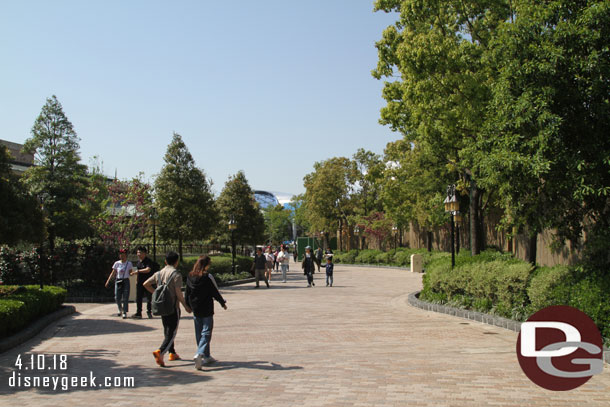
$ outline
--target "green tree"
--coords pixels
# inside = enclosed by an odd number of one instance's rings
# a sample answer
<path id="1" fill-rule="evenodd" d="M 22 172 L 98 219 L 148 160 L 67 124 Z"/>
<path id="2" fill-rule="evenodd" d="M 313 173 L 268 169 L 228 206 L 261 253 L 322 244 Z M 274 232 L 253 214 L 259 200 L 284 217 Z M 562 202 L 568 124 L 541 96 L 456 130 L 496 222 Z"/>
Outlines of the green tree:
<path id="1" fill-rule="evenodd" d="M 79 148 L 79 140 L 73 126 L 64 113 L 62 106 L 55 96 L 47 99 L 31 130 L 31 137 L 27 139 L 23 147 L 24 151 L 35 155 L 35 166 L 28 168 L 23 176 L 23 180 L 29 192 L 41 200 L 46 221 L 46 227 L 50 249 L 53 254 L 56 238 L 72 240 L 90 235 L 91 231 L 87 212 L 84 206 L 87 194 L 88 180 L 86 166 L 80 163 Z"/>
<path id="2" fill-rule="evenodd" d="M 292 236 L 292 216 L 291 211 L 286 209 L 281 205 L 265 208 L 263 212 L 265 219 L 265 232 L 270 241 L 274 244 L 280 244 L 287 240 L 291 240 Z"/>
<path id="3" fill-rule="evenodd" d="M 34 242 L 39 243 L 43 237 L 43 232 L 42 215 L 38 204 L 35 198 L 27 194 L 25 190 L 17 178 L 13 175 L 9 163 L 10 155 L 7 149 L 4 145 L 0 145 L 0 244 L 14 245 L 20 242 Z"/>
<path id="4" fill-rule="evenodd" d="M 158 211 L 160 236 L 166 239 L 171 239 L 178 242 L 180 259 L 183 257 L 183 242 L 207 238 L 213 232 L 218 216 L 211 190 L 211 183 L 207 180 L 203 171 L 195 166 L 195 162 L 187 147 L 179 134 L 174 133 L 172 140 L 167 149 L 164 159 L 165 163 L 159 175 L 155 181 L 156 206 Z"/>
<path id="5" fill-rule="evenodd" d="M 353 196 L 358 175 L 358 171 L 355 162 L 345 157 L 334 157 L 314 164 L 314 171 L 304 177 L 304 185 L 306 189 L 304 196 L 304 203 L 308 221 L 310 225 L 310 232 L 339 230 L 339 248 L 342 249 L 342 238 L 343 232 L 349 225 L 349 218 L 354 215 L 354 203 Z"/>
<path id="6" fill-rule="evenodd" d="M 294 221 L 297 231 L 297 236 L 311 229 L 311 226 L 308 220 L 307 215 L 306 207 L 304 203 L 305 199 L 304 194 L 300 194 L 292 197 L 291 200 L 290 205 L 293 209 L 293 213 L 292 218 Z"/>
<path id="7" fill-rule="evenodd" d="M 406 227 L 411 222 L 415 222 L 427 232 L 428 248 L 431 249 L 432 229 L 447 223 L 447 215 L 444 211 L 445 188 L 451 181 L 451 173 L 444 164 L 434 155 L 428 154 L 418 146 L 404 140 L 399 140 L 386 146 L 385 158 L 388 164 L 384 172 L 382 199 L 387 216 L 399 227 Z"/>
<path id="8" fill-rule="evenodd" d="M 384 31 L 382 39 L 376 44 L 379 55 L 378 64 L 372 75 L 378 79 L 389 78 L 384 85 L 383 96 L 388 105 L 382 109 L 380 122 L 401 133 L 406 141 L 414 143 L 437 157 L 437 161 L 449 166 L 454 174 L 452 184 L 460 178 L 467 181 L 470 196 L 471 252 L 478 255 L 483 244 L 482 214 L 483 191 L 478 182 L 479 175 L 475 171 L 474 163 L 480 158 L 479 151 L 473 148 L 474 143 L 485 135 L 483 129 L 488 117 L 488 105 L 491 99 L 490 82 L 490 69 L 484 57 L 489 50 L 491 40 L 502 23 L 509 18 L 510 10 L 506 0 L 449 0 L 440 2 L 432 0 L 376 0 L 375 11 L 400 12 L 399 21 Z"/>
<path id="9" fill-rule="evenodd" d="M 503 198 L 500 202 L 505 209 L 505 224 L 512 226 L 527 226 L 531 239 L 530 262 L 536 262 L 536 235 L 545 228 L 557 228 L 559 239 L 579 240 L 584 227 L 588 228 L 588 237 L 601 236 L 610 229 L 610 208 L 608 198 L 610 194 L 610 62 L 607 40 L 610 36 L 610 4 L 606 1 L 581 1 L 553 0 L 543 2 L 513 1 L 512 19 L 503 24 L 499 34 L 492 43 L 494 52 L 488 57 L 496 75 L 492 85 L 493 98 L 490 111 L 494 113 L 487 129 L 488 137 L 479 140 L 477 147 L 482 153 L 478 171 L 489 188 L 496 188 Z M 610 247 L 608 243 L 598 247 L 598 259 L 604 259 Z"/>
<path id="10" fill-rule="evenodd" d="M 226 241 L 231 241 L 231 235 L 228 229 L 228 224 L 232 216 L 236 224 L 236 228 L 234 232 L 235 241 L 241 245 L 248 244 L 255 245 L 264 241 L 265 237 L 265 220 L 258 204 L 254 198 L 254 192 L 251 188 L 243 171 L 239 171 L 234 176 L 230 176 L 226 183 L 217 200 L 217 204 L 220 214 L 220 227 L 219 231 L 221 240 Z"/>

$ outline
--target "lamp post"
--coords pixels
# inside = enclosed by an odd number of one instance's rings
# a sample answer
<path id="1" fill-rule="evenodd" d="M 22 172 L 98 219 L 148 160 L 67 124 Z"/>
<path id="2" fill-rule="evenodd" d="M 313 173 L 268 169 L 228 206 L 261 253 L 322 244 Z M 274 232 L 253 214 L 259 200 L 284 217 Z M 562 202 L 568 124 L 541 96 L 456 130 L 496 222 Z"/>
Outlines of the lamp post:
<path id="1" fill-rule="evenodd" d="M 398 248 L 397 247 L 397 243 L 396 241 L 398 229 L 396 225 L 395 224 L 392 228 L 392 231 L 394 239 L 394 249 Z"/>
<path id="2" fill-rule="evenodd" d="M 354 234 L 357 238 L 358 245 L 357 246 L 358 250 L 360 250 L 360 240 L 359 233 L 360 235 L 360 230 L 358 226 L 355 226 L 354 229 Z"/>
<path id="3" fill-rule="evenodd" d="M 460 212 L 461 211 L 456 211 L 455 217 L 456 243 L 456 254 L 459 254 L 460 248 L 460 224 L 462 221 L 462 216 Z"/>
<path id="4" fill-rule="evenodd" d="M 234 234 L 237 227 L 235 220 L 233 215 L 231 215 L 228 225 L 228 227 L 231 233 L 232 258 L 232 273 L 235 274 L 235 250 L 236 252 Z"/>
<path id="5" fill-rule="evenodd" d="M 456 192 L 455 185 L 453 184 L 448 186 L 447 191 L 447 195 L 444 201 L 445 211 L 451 214 L 451 221 L 450 225 L 451 235 L 451 239 L 452 269 L 455 265 L 455 246 L 454 223 L 454 216 L 459 210 L 459 204 L 455 192 Z"/>
<path id="6" fill-rule="evenodd" d="M 155 207 L 153 207 L 150 222 L 152 224 L 153 228 L 153 261 L 157 262 L 156 261 L 156 227 L 158 224 L 158 216 L 157 211 Z"/>

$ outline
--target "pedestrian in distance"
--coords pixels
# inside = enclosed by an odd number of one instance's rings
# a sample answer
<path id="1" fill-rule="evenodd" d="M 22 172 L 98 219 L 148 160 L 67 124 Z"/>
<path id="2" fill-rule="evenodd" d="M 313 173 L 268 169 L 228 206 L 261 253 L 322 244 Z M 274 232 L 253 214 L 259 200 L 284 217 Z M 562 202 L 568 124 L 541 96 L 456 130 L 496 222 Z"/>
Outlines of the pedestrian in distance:
<path id="1" fill-rule="evenodd" d="M 275 262 L 275 258 L 272 252 L 272 250 L 270 246 L 267 248 L 266 257 L 266 273 L 267 284 L 269 284 L 271 280 L 274 262 Z"/>
<path id="2" fill-rule="evenodd" d="M 147 249 L 142 246 L 137 248 L 137 255 L 139 260 L 136 266 L 137 270 L 136 272 L 137 276 L 136 293 L 136 304 L 137 308 L 136 312 L 132 317 L 138 319 L 142 318 L 142 308 L 143 299 L 146 298 L 147 308 L 147 315 L 149 319 L 153 317 L 151 311 L 151 298 L 152 296 L 150 292 L 144 288 L 144 282 L 157 271 L 159 271 L 159 267 L 157 263 L 153 262 L 147 255 Z"/>
<path id="3" fill-rule="evenodd" d="M 256 285 L 255 288 L 259 288 L 259 279 L 263 278 L 268 288 L 269 288 L 269 284 L 266 275 L 266 264 L 267 262 L 265 254 L 264 255 L 261 247 L 256 247 L 256 252 L 252 266 L 252 270 L 255 274 L 255 281 Z"/>
<path id="4" fill-rule="evenodd" d="M 276 272 L 277 272 L 281 271 L 279 269 L 280 263 L 278 257 L 281 250 L 281 248 L 279 248 L 275 250 L 274 255 L 274 267 Z"/>
<path id="5" fill-rule="evenodd" d="M 112 270 L 105 284 L 106 289 L 108 287 L 111 280 L 115 277 L 115 299 L 118 309 L 118 317 L 122 315 L 123 319 L 127 318 L 130 288 L 130 281 L 129 279 L 130 275 L 134 274 L 133 269 L 133 264 L 127 260 L 127 251 L 122 248 L 119 252 L 119 256 L 120 260 L 116 261 L 112 266 Z"/>
<path id="6" fill-rule="evenodd" d="M 168 315 L 164 315 L 161 317 L 164 330 L 164 340 L 158 349 L 153 352 L 153 356 L 157 364 L 162 367 L 165 367 L 164 358 L 165 353 L 169 352 L 169 361 L 181 360 L 174 347 L 175 339 L 178 329 L 181 312 L 180 309 L 180 303 L 189 314 L 192 309 L 187 305 L 182 292 L 183 279 L 177 268 L 180 262 L 178 253 L 169 251 L 166 256 L 165 261 L 166 266 L 161 270 L 153 275 L 144 282 L 144 286 L 150 293 L 154 293 L 153 284 L 159 285 L 166 284 L 172 301 L 174 305 L 174 312 Z"/>
<path id="7" fill-rule="evenodd" d="M 197 352 L 195 355 L 195 368 L 200 371 L 203 364 L 210 364 L 218 361 L 211 356 L 211 352 L 210 348 L 212 336 L 214 308 L 214 300 L 218 301 L 225 310 L 227 309 L 226 302 L 218 290 L 216 286 L 209 277 L 208 271 L 211 264 L 211 258 L 206 255 L 199 257 L 192 270 L 187 277 L 186 296 L 186 303 L 192 309 L 195 328 L 195 334 L 197 347 Z"/>
<path id="8" fill-rule="evenodd" d="M 298 251 L 296 245 L 295 245 L 293 253 L 293 259 L 296 264 L 298 256 Z"/>
<path id="9" fill-rule="evenodd" d="M 310 246 L 305 247 L 305 254 L 302 263 L 302 268 L 304 273 L 307 277 L 308 285 L 307 287 L 315 286 L 313 275 L 315 272 L 316 264 L 319 269 L 319 264 L 316 258 L 312 252 Z"/>
<path id="10" fill-rule="evenodd" d="M 319 248 L 316 250 L 316 254 L 318 273 L 320 270 L 321 264 L 323 257 L 323 251 L 321 247 L 317 247 Z"/>
<path id="11" fill-rule="evenodd" d="M 281 250 L 278 254 L 278 259 L 281 269 L 283 281 L 283 283 L 286 283 L 287 279 L 287 275 L 289 260 L 289 256 L 287 252 L 287 249 L 283 246 L 282 245 Z"/>
<path id="12" fill-rule="evenodd" d="M 330 256 L 326 258 L 326 284 L 327 288 L 328 286 L 332 287 L 333 283 L 333 274 L 334 266 L 332 256 Z"/>

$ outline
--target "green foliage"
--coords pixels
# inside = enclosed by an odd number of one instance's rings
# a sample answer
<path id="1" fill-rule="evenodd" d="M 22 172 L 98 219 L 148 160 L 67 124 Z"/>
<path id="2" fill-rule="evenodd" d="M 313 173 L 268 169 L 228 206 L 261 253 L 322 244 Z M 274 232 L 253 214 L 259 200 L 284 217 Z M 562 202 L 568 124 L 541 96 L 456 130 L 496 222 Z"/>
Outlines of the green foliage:
<path id="1" fill-rule="evenodd" d="M 58 287 L 47 286 L 41 291 L 38 286 L 0 286 L 0 339 L 9 336 L 17 332 L 34 320 L 58 309 L 65 300 L 66 294 L 66 290 L 62 288 Z"/>
<path id="2" fill-rule="evenodd" d="M 196 167 L 193 158 L 180 135 L 175 133 L 164 157 L 165 164 L 155 182 L 156 205 L 159 219 L 159 230 L 161 237 L 179 241 L 179 255 L 182 259 L 182 242 L 203 239 L 211 235 L 217 222 L 218 215 L 211 190 L 211 186 L 202 170 Z"/>
<path id="3" fill-rule="evenodd" d="M 265 224 L 265 220 L 254 197 L 254 192 L 251 188 L 243 171 L 240 171 L 233 176 L 230 176 L 226 183 L 217 200 L 217 204 L 220 214 L 220 226 L 218 230 L 220 240 L 228 243 L 231 239 L 231 234 L 228 229 L 228 224 L 231 218 L 234 218 L 236 225 L 234 233 L 236 244 L 256 244 L 264 241 Z"/>
<path id="4" fill-rule="evenodd" d="M 48 98 L 32 128 L 30 138 L 26 140 L 23 150 L 35 154 L 35 166 L 28 168 L 23 177 L 23 181 L 31 195 L 38 197 L 42 201 L 43 211 L 46 218 L 46 227 L 50 244 L 52 250 L 56 237 L 71 240 L 88 236 L 91 232 L 88 216 L 85 206 L 87 193 L 88 181 L 86 166 L 80 163 L 78 137 L 56 97 Z"/>
<path id="5" fill-rule="evenodd" d="M 9 160 L 10 156 L 8 150 L 4 145 L 0 145 L 0 244 L 16 244 L 20 242 L 33 242 L 42 240 L 43 232 L 42 215 L 38 203 L 34 197 L 28 194 L 23 186 L 13 174 L 9 164 Z"/>
<path id="6" fill-rule="evenodd" d="M 292 224 L 291 217 L 292 219 L 291 211 L 286 209 L 281 205 L 276 205 L 278 206 L 265 208 L 264 213 L 266 229 L 266 235 L 271 243 L 276 245 L 282 243 L 287 240 L 292 240 Z"/>
<path id="7" fill-rule="evenodd" d="M 230 254 L 224 254 L 220 255 L 215 255 L 211 256 L 211 262 L 209 272 L 222 281 L 230 281 L 244 278 L 248 278 L 251 276 L 250 272 L 253 262 L 253 258 L 246 256 L 236 256 L 236 275 L 242 278 L 238 278 L 228 276 L 218 277 L 222 275 L 232 274 L 232 259 Z M 185 279 L 199 257 L 192 256 L 194 257 L 185 257 L 179 266 L 179 270 Z M 247 273 L 247 277 L 244 277 L 245 273 Z"/>

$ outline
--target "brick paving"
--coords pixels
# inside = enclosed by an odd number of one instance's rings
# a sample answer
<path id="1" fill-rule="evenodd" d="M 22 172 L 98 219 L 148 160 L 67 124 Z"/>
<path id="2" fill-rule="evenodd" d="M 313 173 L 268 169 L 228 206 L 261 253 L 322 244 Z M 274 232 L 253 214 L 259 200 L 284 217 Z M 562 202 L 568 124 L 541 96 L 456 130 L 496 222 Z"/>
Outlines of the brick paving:
<path id="1" fill-rule="evenodd" d="M 216 309 L 212 354 L 221 362 L 197 372 L 190 360 L 167 362 L 168 368 L 157 368 L 151 355 L 162 340 L 161 319 L 125 320 L 117 318 L 114 304 L 76 304 L 79 314 L 62 319 L 25 344 L 0 355 L 0 406 L 161 406 L 174 405 L 249 406 L 548 406 L 610 406 L 610 376 L 607 365 L 603 374 L 594 377 L 582 387 L 570 392 L 549 392 L 531 383 L 520 370 L 515 353 L 517 333 L 446 315 L 424 311 L 407 305 L 407 294 L 421 288 L 421 276 L 400 270 L 368 269 L 337 265 L 335 269 L 335 287 L 326 288 L 321 274 L 316 274 L 316 287 L 308 289 L 301 273 L 291 272 L 285 285 L 275 273 L 271 289 L 253 289 L 253 284 L 222 289 L 230 310 Z M 18 353 L 27 360 L 31 354 L 68 354 L 68 371 L 48 371 L 47 376 L 97 376 L 99 384 L 102 377 L 135 377 L 135 388 L 76 388 L 68 391 L 9 387 L 9 376 L 33 374 L 13 367 Z M 192 320 L 183 313 L 176 345 L 177 352 L 187 360 L 196 350 Z"/>

